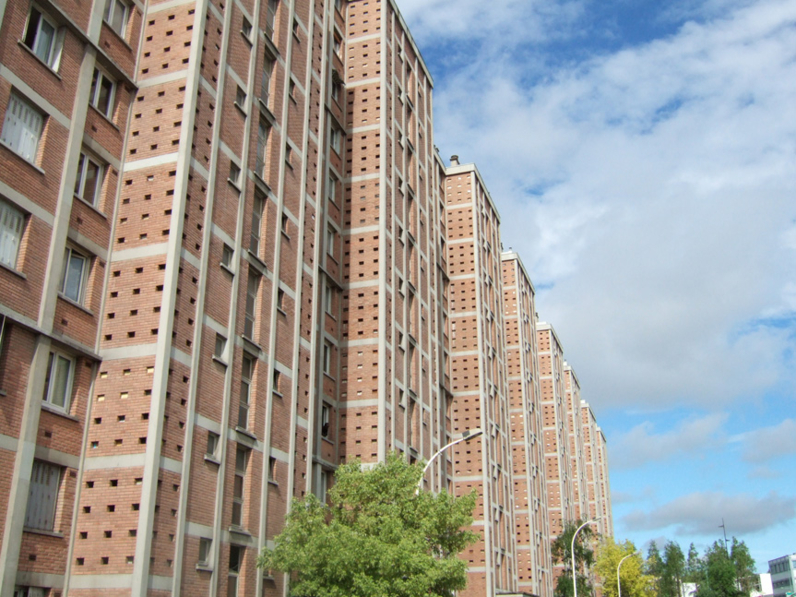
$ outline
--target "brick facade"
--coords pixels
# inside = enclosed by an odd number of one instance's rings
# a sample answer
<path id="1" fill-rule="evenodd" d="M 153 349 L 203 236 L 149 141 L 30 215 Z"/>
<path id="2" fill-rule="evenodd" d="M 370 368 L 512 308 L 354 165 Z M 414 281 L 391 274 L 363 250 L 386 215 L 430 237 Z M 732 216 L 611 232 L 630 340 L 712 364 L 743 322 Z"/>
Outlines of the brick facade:
<path id="1" fill-rule="evenodd" d="M 426 490 L 478 491 L 475 527 L 484 539 L 463 555 L 471 564 L 469 596 L 519 591 L 551 597 L 549 480 L 545 481 L 544 350 L 537 351 L 532 285 L 520 263 L 500 255 L 499 214 L 474 166 L 445 166 L 434 148 L 432 78 L 394 0 L 92 0 L 44 0 L 0 3 L 0 205 L 17 244 L 0 254 L 0 462 L 8 472 L 0 482 L 0 594 L 39 587 L 45 597 L 202 595 L 252 597 L 285 595 L 286 579 L 257 573 L 255 555 L 279 534 L 292 501 L 311 492 L 323 497 L 339 464 L 354 458 L 373 464 L 395 449 L 423 461 L 468 429 L 482 427 L 484 436 L 442 454 L 424 480 Z M 610 513 L 604 436 L 595 425 L 584 431 L 586 488 L 591 508 Z"/>

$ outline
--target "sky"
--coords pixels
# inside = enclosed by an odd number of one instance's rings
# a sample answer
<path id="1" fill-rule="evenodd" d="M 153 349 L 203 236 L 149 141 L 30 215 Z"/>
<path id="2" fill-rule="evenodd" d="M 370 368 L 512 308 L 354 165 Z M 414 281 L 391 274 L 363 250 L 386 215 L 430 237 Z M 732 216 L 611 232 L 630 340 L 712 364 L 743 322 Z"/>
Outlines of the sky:
<path id="1" fill-rule="evenodd" d="M 445 159 L 456 153 L 462 163 L 476 162 L 502 215 L 502 243 L 520 254 L 535 283 L 539 318 L 553 324 L 608 442 L 615 537 L 643 547 L 650 541 L 677 541 L 686 553 L 692 541 L 700 551 L 722 537 L 722 519 L 728 534 L 746 542 L 762 573 L 769 559 L 796 552 L 796 158 L 796 0 L 397 0 L 434 79 L 434 141 Z"/>

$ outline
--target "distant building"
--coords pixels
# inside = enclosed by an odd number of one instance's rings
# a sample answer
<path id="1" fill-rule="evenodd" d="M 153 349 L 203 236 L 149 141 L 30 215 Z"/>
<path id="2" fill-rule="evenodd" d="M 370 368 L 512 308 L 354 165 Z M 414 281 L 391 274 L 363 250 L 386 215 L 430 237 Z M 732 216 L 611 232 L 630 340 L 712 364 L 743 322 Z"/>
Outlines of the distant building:
<path id="1" fill-rule="evenodd" d="M 773 590 L 772 577 L 770 573 L 763 573 L 756 575 L 756 583 L 751 593 L 751 597 L 769 597 L 773 595 Z"/>
<path id="2" fill-rule="evenodd" d="M 768 562 L 772 593 L 774 597 L 784 597 L 787 593 L 792 593 L 796 584 L 796 554 L 792 554 L 777 558 Z"/>

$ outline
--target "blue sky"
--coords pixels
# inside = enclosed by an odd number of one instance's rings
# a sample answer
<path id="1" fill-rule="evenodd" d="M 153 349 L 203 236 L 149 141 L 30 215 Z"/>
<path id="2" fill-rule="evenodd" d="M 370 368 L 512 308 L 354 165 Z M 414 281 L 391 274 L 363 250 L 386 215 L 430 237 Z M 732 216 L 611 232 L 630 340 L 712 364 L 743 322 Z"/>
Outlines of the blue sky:
<path id="1" fill-rule="evenodd" d="M 692 541 L 701 549 L 721 537 L 720 523 L 749 545 L 761 572 L 769 560 L 796 549 L 796 219 L 796 0 L 405 0 L 397 0 L 435 79 L 435 142 L 444 157 L 457 153 L 463 163 L 476 161 L 501 211 L 503 243 L 520 253 L 537 286 L 539 316 L 555 326 L 587 399 L 608 437 L 616 537 L 644 545 L 650 540 L 674 539 L 686 550 Z"/>

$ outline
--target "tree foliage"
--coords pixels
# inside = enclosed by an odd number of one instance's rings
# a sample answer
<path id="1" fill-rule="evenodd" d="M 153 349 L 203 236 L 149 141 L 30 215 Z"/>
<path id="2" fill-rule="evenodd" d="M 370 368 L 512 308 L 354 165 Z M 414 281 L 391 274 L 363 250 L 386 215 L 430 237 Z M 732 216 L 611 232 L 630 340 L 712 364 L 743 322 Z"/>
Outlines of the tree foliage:
<path id="1" fill-rule="evenodd" d="M 565 572 L 557 579 L 554 593 L 555 597 L 572 597 L 574 593 L 572 582 L 572 539 L 574 534 L 584 521 L 577 520 L 567 522 L 562 532 L 551 545 L 551 550 L 553 561 L 558 564 L 563 564 Z M 595 534 L 590 525 L 580 531 L 575 542 L 575 555 L 577 570 L 576 579 L 579 595 L 584 596 L 591 595 L 593 588 L 588 578 L 583 571 L 594 564 L 594 550 L 589 546 Z"/>
<path id="2" fill-rule="evenodd" d="M 653 541 L 649 549 L 646 568 L 648 573 L 655 576 L 658 590 L 658 597 L 679 597 L 682 593 L 682 582 L 696 583 L 697 587 L 697 597 L 749 597 L 755 584 L 755 563 L 745 543 L 734 538 L 729 551 L 723 542 L 717 541 L 710 546 L 701 557 L 693 543 L 689 547 L 687 559 L 677 543 L 667 542 L 662 555 Z"/>
<path id="3" fill-rule="evenodd" d="M 602 597 L 619 597 L 619 588 L 617 584 L 617 570 L 621 561 L 621 597 L 656 597 L 654 577 L 645 572 L 645 563 L 632 542 L 628 541 L 618 545 L 612 538 L 608 537 L 603 539 L 597 550 L 596 559 L 594 570 L 602 584 Z M 623 561 L 626 556 L 631 556 Z"/>
<path id="4" fill-rule="evenodd" d="M 258 559 L 258 567 L 291 574 L 290 597 L 449 597 L 452 592 L 466 588 L 467 566 L 457 555 L 478 538 L 476 534 L 464 529 L 472 524 L 475 494 L 457 498 L 444 491 L 437 495 L 415 491 L 422 474 L 422 466 L 409 464 L 400 455 L 390 454 L 386 461 L 366 471 L 358 461 L 341 466 L 336 473 L 334 486 L 329 493 L 329 504 L 323 504 L 313 495 L 294 502 L 283 531 L 276 539 L 274 550 L 264 550 Z"/>

